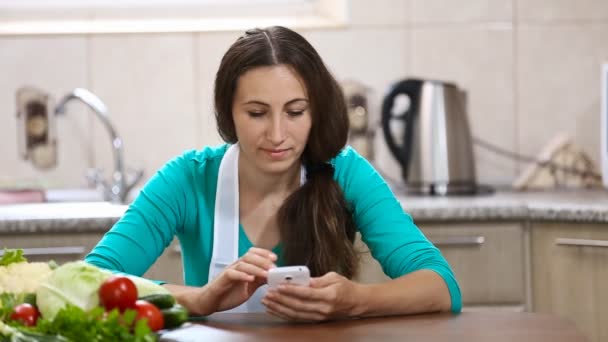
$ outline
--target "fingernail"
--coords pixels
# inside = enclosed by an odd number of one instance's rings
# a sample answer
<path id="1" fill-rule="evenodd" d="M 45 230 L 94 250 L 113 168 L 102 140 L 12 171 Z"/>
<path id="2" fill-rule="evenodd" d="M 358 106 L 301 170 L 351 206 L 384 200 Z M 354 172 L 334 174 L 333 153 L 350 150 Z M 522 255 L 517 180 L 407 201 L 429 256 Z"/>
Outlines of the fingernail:
<path id="1" fill-rule="evenodd" d="M 270 252 L 269 257 L 276 260 L 277 259 L 277 255 L 273 253 L 271 253 Z"/>

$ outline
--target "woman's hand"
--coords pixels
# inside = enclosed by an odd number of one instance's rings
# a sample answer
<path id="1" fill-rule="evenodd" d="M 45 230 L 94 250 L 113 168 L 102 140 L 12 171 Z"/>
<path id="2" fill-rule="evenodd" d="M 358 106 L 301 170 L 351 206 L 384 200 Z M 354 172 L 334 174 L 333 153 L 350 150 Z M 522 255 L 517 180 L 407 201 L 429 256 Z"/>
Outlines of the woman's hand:
<path id="1" fill-rule="evenodd" d="M 310 287 L 290 285 L 280 285 L 277 290 L 269 290 L 261 302 L 267 307 L 268 313 L 287 320 L 298 321 L 320 321 L 357 316 L 361 313 L 362 293 L 362 286 L 334 272 L 330 272 L 321 277 L 311 279 Z"/>
<path id="2" fill-rule="evenodd" d="M 270 251 L 261 248 L 251 247 L 249 251 L 234 263 L 230 265 L 218 276 L 203 288 L 198 299 L 196 305 L 201 307 L 200 314 L 210 314 L 214 312 L 227 310 L 235 307 L 247 301 L 260 286 L 266 283 L 267 275 L 267 271 L 271 268 L 276 267 L 274 263 L 277 259 L 276 255 Z"/>

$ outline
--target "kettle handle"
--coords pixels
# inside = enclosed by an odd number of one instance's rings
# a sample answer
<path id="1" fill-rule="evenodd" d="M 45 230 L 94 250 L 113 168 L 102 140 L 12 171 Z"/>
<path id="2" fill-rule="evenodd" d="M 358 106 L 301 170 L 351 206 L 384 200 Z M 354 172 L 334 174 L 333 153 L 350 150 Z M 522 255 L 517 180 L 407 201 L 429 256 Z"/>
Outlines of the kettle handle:
<path id="1" fill-rule="evenodd" d="M 388 93 L 385 97 L 382 104 L 382 126 L 385 139 L 389 149 L 402 166 L 403 180 L 407 180 L 409 165 L 411 157 L 411 153 L 413 136 L 413 126 L 414 114 L 418 111 L 420 95 L 423 81 L 414 79 L 407 79 L 399 82 L 393 85 Z M 395 116 L 391 114 L 395 99 L 399 94 L 406 94 L 410 99 L 410 106 L 403 116 Z M 390 127 L 390 120 L 402 120 L 405 122 L 404 141 L 403 146 L 398 146 L 392 133 Z"/>

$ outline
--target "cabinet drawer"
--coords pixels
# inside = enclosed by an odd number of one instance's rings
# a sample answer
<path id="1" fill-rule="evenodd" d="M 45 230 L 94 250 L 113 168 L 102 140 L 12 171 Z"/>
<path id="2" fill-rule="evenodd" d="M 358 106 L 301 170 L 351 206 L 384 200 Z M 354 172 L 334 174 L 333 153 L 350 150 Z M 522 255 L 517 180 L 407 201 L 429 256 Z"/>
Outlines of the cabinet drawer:
<path id="1" fill-rule="evenodd" d="M 517 305 L 524 305 L 525 299 L 523 229 L 519 224 L 491 223 L 474 223 L 468 224 L 462 223 L 445 225 L 426 224 L 420 228 L 423 232 L 440 250 L 452 268 L 460 285 L 464 305 Z M 365 283 L 381 282 L 389 279 L 383 272 L 379 263 L 371 257 L 371 252 L 363 253 L 359 265 L 359 273 L 355 280 Z M 358 235 L 355 243 L 357 250 L 369 251 Z"/>
<path id="2" fill-rule="evenodd" d="M 421 228 L 424 233 L 439 249 L 454 271 L 462 293 L 463 304 L 511 304 L 524 303 L 525 296 L 524 249 L 523 229 L 519 224 L 491 223 L 479 223 L 463 224 L 459 223 L 450 225 L 425 225 Z"/>
<path id="3" fill-rule="evenodd" d="M 421 227 L 422 231 L 440 250 L 452 268 L 460 285 L 464 305 L 493 304 L 515 304 L 524 303 L 525 298 L 524 247 L 523 229 L 519 224 L 491 223 L 478 223 L 442 225 L 428 224 Z"/>
<path id="4" fill-rule="evenodd" d="M 100 240 L 104 233 L 71 233 L 67 234 L 63 233 L 31 234 L 1 235 L 0 248 L 16 248 L 23 249 L 28 261 L 35 262 L 45 262 L 53 259 L 57 264 L 62 264 L 69 261 L 82 260 Z"/>

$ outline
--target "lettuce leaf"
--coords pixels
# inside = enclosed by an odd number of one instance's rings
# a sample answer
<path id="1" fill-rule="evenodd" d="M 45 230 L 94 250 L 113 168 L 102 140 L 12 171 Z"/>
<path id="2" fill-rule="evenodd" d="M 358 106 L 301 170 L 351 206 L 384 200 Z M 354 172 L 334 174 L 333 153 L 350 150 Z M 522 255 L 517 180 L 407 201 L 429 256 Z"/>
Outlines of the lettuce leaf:
<path id="1" fill-rule="evenodd" d="M 53 320 L 42 319 L 32 331 L 48 335 L 60 335 L 71 341 L 89 341 L 93 342 L 116 341 L 134 341 L 141 342 L 156 341 L 156 335 L 150 330 L 145 321 L 141 320 L 137 321 L 132 334 L 129 328 L 133 323 L 136 316 L 136 312 L 130 309 L 121 315 L 116 309 L 106 313 L 100 306 L 88 312 L 74 306 L 69 305 L 59 311 Z"/>
<path id="2" fill-rule="evenodd" d="M 13 263 L 26 262 L 27 262 L 27 260 L 23 255 L 23 250 L 21 249 L 9 249 L 5 248 L 4 253 L 0 259 L 0 266 L 6 266 Z"/>

